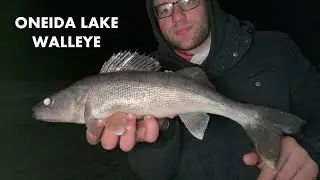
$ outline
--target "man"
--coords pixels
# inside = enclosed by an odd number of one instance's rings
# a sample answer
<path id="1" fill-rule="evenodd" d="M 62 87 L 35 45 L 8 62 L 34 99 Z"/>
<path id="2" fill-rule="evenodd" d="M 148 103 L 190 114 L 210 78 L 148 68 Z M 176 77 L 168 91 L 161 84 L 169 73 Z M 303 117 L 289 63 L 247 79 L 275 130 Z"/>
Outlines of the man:
<path id="1" fill-rule="evenodd" d="M 167 120 L 157 120 L 152 117 L 145 117 L 143 122 L 138 124 L 133 114 L 128 115 L 126 132 L 120 137 L 106 131 L 102 133 L 103 128 L 98 120 L 97 125 L 101 129 L 101 144 L 107 151 L 115 148 L 118 144 L 123 151 L 128 151 L 129 161 L 134 172 L 142 179 L 157 179 L 161 180 L 172 179 L 199 179 L 203 180 L 210 179 L 226 180 L 231 179 L 297 179 L 309 180 L 313 179 L 318 175 L 319 152 L 318 131 L 320 116 L 319 110 L 320 98 L 318 92 L 320 92 L 319 76 L 301 54 L 295 45 L 285 34 L 273 32 L 261 32 L 255 31 L 249 22 L 240 22 L 234 17 L 223 12 L 215 0 L 147 0 L 147 10 L 153 29 L 154 34 L 159 44 L 157 51 L 153 54 L 167 70 L 175 71 L 188 66 L 200 66 L 216 86 L 219 92 L 237 101 L 245 102 L 273 107 L 298 115 L 308 121 L 302 136 L 296 140 L 291 137 L 285 137 L 282 142 L 282 148 L 277 169 L 271 169 L 261 162 L 257 154 L 253 152 L 251 142 L 241 126 L 231 120 L 218 116 L 212 115 L 203 140 L 198 140 L 193 137 L 180 122 L 178 118 Z M 100 137 L 93 137 L 87 130 L 87 139 L 90 144 L 99 143 Z"/>

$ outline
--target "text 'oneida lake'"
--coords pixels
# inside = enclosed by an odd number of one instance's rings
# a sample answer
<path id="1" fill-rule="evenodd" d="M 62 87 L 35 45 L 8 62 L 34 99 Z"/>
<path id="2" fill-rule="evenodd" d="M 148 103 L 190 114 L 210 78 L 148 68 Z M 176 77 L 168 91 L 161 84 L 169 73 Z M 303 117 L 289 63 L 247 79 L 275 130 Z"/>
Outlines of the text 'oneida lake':
<path id="1" fill-rule="evenodd" d="M 76 28 L 87 29 L 94 28 L 98 29 L 99 28 L 111 29 L 118 28 L 118 17 L 97 17 L 99 18 L 94 17 L 88 18 L 84 17 L 80 17 L 80 27 L 76 25 L 75 20 L 71 17 L 66 18 L 58 17 L 29 17 L 27 18 L 23 17 L 19 17 L 15 20 L 15 24 L 17 28 L 22 29 L 26 28 L 47 29 Z M 101 47 L 101 36 L 70 36 L 70 35 L 66 37 L 62 36 L 32 36 L 32 40 L 34 44 L 34 47 L 39 48 L 47 48 L 45 47 L 52 48 L 52 47 L 59 48 L 80 48 L 84 47 L 87 48 L 92 47 L 97 48 Z"/>

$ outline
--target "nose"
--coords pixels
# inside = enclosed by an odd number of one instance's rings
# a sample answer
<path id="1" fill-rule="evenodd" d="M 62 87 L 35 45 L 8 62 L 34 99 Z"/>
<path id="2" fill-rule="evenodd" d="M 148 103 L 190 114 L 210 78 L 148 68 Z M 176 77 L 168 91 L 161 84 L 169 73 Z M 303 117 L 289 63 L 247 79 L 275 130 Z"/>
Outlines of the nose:
<path id="1" fill-rule="evenodd" d="M 173 9 L 173 10 L 172 18 L 173 24 L 177 24 L 185 20 L 186 18 L 185 12 L 179 7 L 180 6 L 176 4 Z"/>

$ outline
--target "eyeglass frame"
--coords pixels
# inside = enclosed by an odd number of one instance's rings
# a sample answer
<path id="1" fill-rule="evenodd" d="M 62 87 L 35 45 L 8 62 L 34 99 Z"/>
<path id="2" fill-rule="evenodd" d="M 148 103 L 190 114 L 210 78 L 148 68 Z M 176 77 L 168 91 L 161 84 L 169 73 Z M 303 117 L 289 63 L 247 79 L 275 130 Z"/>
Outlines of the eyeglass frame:
<path id="1" fill-rule="evenodd" d="M 166 18 L 172 16 L 172 15 L 174 11 L 173 9 L 175 4 L 179 4 L 179 6 L 182 10 L 186 12 L 187 11 L 191 10 L 199 6 L 200 5 L 200 1 L 202 0 L 198 0 L 198 4 L 194 7 L 190 9 L 186 10 L 185 10 L 180 6 L 180 2 L 183 0 L 175 0 L 177 1 L 167 3 L 163 3 L 153 7 L 154 12 L 157 18 L 160 19 Z M 171 4 L 172 6 L 172 10 L 170 15 L 163 17 L 159 18 L 159 17 L 156 12 L 156 8 L 160 6 L 164 5 L 166 4 Z"/>

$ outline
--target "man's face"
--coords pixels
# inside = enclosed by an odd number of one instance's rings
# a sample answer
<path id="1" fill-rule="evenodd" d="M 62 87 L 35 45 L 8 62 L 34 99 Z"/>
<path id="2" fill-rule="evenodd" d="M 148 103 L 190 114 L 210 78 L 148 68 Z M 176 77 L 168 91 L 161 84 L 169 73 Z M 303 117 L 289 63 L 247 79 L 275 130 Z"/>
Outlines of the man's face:
<path id="1" fill-rule="evenodd" d="M 207 38 L 209 31 L 209 26 L 206 13 L 205 4 L 205 0 L 183 0 L 189 3 L 200 1 L 200 3 L 197 7 L 187 11 L 183 11 L 180 7 L 179 4 L 175 4 L 173 8 L 173 12 L 171 16 L 164 18 L 158 19 L 159 26 L 161 31 L 168 42 L 176 49 L 185 51 L 194 49 L 198 46 Z M 175 2 L 175 0 L 154 0 L 154 6 L 156 6 L 165 3 L 171 2 Z"/>

